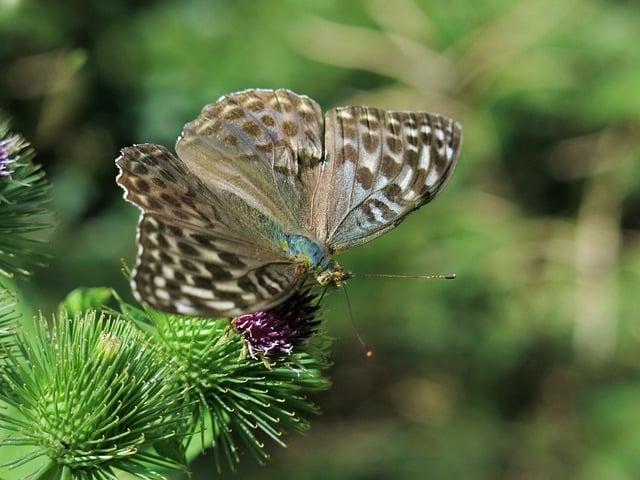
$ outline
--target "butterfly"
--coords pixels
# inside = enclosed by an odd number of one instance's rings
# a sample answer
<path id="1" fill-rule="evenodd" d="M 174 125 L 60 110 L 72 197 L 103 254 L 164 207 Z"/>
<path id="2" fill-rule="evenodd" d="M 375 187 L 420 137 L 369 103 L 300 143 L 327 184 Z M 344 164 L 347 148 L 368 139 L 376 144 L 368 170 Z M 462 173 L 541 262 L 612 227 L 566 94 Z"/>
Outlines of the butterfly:
<path id="1" fill-rule="evenodd" d="M 308 97 L 285 90 L 250 89 L 221 97 L 218 101 L 204 107 L 197 119 L 185 125 L 175 147 L 177 155 L 159 145 L 141 144 L 123 149 L 116 161 L 119 171 L 117 182 L 125 191 L 124 198 L 141 209 L 137 236 L 138 254 L 131 281 L 135 299 L 156 309 L 186 315 L 229 317 L 267 309 L 284 301 L 304 285 L 341 286 L 349 275 L 332 256 L 367 242 L 394 228 L 410 213 L 433 199 L 452 176 L 461 147 L 461 127 L 455 121 L 437 114 L 418 112 L 396 112 L 360 106 L 333 108 L 323 116 L 319 105 Z"/>

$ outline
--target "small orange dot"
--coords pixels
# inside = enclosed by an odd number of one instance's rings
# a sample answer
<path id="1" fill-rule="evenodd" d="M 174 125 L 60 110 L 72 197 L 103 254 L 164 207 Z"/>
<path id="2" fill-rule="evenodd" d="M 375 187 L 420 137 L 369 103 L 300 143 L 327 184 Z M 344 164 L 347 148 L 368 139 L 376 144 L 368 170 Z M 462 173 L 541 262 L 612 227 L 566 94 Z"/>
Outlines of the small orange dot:
<path id="1" fill-rule="evenodd" d="M 369 359 L 373 358 L 374 354 L 373 350 L 367 350 L 365 354 L 367 356 L 365 357 Z"/>

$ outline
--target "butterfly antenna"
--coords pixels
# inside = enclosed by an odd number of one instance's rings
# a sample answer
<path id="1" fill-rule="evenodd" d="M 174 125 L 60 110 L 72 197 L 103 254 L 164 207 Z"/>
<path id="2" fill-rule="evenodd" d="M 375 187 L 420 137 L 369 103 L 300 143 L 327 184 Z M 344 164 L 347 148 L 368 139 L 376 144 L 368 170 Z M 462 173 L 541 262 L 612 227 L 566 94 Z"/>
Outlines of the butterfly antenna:
<path id="1" fill-rule="evenodd" d="M 416 275 L 407 275 L 385 274 L 353 274 L 354 277 L 367 278 L 383 278 L 406 279 L 411 279 L 434 280 L 452 280 L 457 278 L 456 273 L 446 273 L 444 274 L 438 274 Z"/>
<path id="2" fill-rule="evenodd" d="M 343 289 L 345 296 L 350 318 L 351 324 L 355 334 L 365 353 L 365 357 L 369 359 L 373 357 L 374 353 L 372 349 L 371 350 L 363 339 L 356 326 L 352 310 L 350 298 L 345 284 L 342 289 Z"/>

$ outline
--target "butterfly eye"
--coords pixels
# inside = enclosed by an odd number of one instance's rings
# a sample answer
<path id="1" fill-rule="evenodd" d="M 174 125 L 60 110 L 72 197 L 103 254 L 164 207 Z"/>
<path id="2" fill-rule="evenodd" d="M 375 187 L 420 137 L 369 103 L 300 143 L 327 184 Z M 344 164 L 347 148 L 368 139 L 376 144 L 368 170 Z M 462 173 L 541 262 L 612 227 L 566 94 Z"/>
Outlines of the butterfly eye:
<path id="1" fill-rule="evenodd" d="M 332 272 L 328 271 L 324 271 L 317 275 L 316 279 L 318 283 L 322 286 L 328 286 L 332 279 Z"/>

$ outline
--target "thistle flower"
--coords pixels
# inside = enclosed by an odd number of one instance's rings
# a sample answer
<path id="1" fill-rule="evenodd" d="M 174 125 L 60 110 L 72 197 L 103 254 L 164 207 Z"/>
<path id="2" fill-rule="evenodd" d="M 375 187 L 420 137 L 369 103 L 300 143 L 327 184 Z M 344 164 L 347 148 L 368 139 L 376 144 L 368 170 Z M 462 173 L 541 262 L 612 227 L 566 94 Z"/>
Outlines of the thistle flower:
<path id="1" fill-rule="evenodd" d="M 0 123 L 0 274 L 11 277 L 17 274 L 24 276 L 29 275 L 32 267 L 42 264 L 42 255 L 35 249 L 43 241 L 34 235 L 50 227 L 50 223 L 46 218 L 46 204 L 49 200 L 49 186 L 41 167 L 32 163 L 33 151 L 20 136 L 8 133 L 7 127 Z"/>
<path id="2" fill-rule="evenodd" d="M 89 311 L 72 319 L 63 314 L 53 319 L 51 331 L 42 317 L 37 321 L 35 334 L 18 333 L 16 342 L 21 355 L 9 353 L 2 371 L 3 387 L 0 391 L 0 399 L 4 405 L 13 406 L 17 412 L 11 415 L 0 413 L 0 427 L 14 433 L 1 444 L 33 446 L 33 453 L 4 465 L 13 468 L 41 456 L 49 457 L 49 464 L 36 474 L 40 478 L 99 479 L 116 479 L 115 469 L 125 471 L 139 478 L 166 478 L 154 468 L 180 468 L 176 464 L 149 449 L 155 442 L 181 434 L 186 419 L 184 393 L 174 380 L 175 372 L 132 324 L 123 320 Z"/>
<path id="3" fill-rule="evenodd" d="M 286 446 L 282 438 L 287 430 L 304 431 L 310 427 L 304 415 L 318 412 L 317 407 L 306 398 L 306 394 L 328 388 L 329 382 L 321 373 L 328 365 L 326 358 L 329 342 L 322 337 L 271 365 L 247 355 L 243 337 L 225 320 L 204 319 L 167 314 L 149 309 L 142 310 L 120 301 L 120 307 L 124 315 L 136 321 L 143 328 L 152 332 L 168 360 L 179 366 L 181 384 L 187 388 L 195 403 L 190 431 L 200 434 L 200 442 L 191 442 L 191 446 L 201 450 L 211 445 L 218 470 L 225 462 L 233 471 L 240 460 L 241 444 L 261 464 L 269 458 L 264 440 L 269 438 L 281 446 Z M 296 318 L 309 315 L 301 305 L 306 303 L 302 299 L 294 306 L 299 309 Z M 292 338 L 307 338 L 306 333 L 316 329 L 314 325 L 306 329 Z"/>
<path id="4" fill-rule="evenodd" d="M 269 310 L 256 312 L 237 317 L 232 321 L 235 327 L 245 340 L 250 355 L 254 358 L 263 357 L 274 358 L 290 355 L 297 346 L 301 345 L 310 339 L 317 330 L 320 321 L 314 318 L 319 306 L 312 304 L 317 297 L 306 291 L 297 293 L 287 301 Z"/>
<path id="5" fill-rule="evenodd" d="M 4 138 L 0 138 L 0 177 L 11 176 L 11 171 L 10 166 L 18 160 L 17 154 L 22 150 L 24 145 L 20 137 L 14 135 Z"/>

